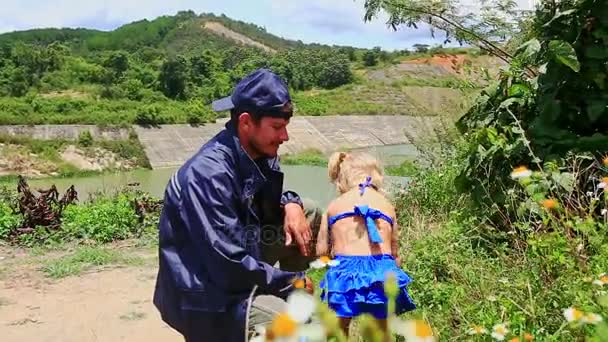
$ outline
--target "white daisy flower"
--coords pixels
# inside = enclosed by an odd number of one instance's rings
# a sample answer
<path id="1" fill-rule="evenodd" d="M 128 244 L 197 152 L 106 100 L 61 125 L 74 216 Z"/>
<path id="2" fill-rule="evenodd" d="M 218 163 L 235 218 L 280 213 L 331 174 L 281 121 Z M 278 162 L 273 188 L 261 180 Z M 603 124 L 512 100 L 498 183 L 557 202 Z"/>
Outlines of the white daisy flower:
<path id="1" fill-rule="evenodd" d="M 511 176 L 514 179 L 518 179 L 530 177 L 532 175 L 532 171 L 530 171 L 527 167 L 523 166 L 521 166 L 516 168 L 512 171 Z"/>
<path id="2" fill-rule="evenodd" d="M 316 269 L 321 269 L 321 268 L 337 266 L 339 263 L 339 261 L 331 258 L 327 256 L 322 256 L 310 263 L 310 267 Z"/>
<path id="3" fill-rule="evenodd" d="M 594 324 L 594 325 L 599 323 L 602 322 L 603 318 L 599 315 L 594 313 L 585 313 L 581 320 L 583 322 L 589 324 Z"/>
<path id="4" fill-rule="evenodd" d="M 593 284 L 600 286 L 604 286 L 604 285 L 608 284 L 608 275 L 605 273 L 603 273 L 599 275 L 599 278 L 593 281 Z"/>
<path id="5" fill-rule="evenodd" d="M 503 341 L 509 331 L 506 326 L 506 324 L 497 324 L 493 326 L 493 329 L 491 335 L 493 338 L 499 341 Z"/>
<path id="6" fill-rule="evenodd" d="M 488 330 L 485 328 L 481 326 L 474 326 L 474 327 L 468 330 L 468 334 L 471 335 L 483 335 L 488 333 Z"/>
<path id="7" fill-rule="evenodd" d="M 433 334 L 432 328 L 425 321 L 421 320 L 409 320 L 405 321 L 395 317 L 391 317 L 388 322 L 390 330 L 391 331 L 406 338 L 407 342 L 435 342 L 436 340 Z"/>
<path id="8" fill-rule="evenodd" d="M 316 305 L 314 297 L 303 291 L 296 290 L 287 298 L 287 309 L 285 313 L 281 313 L 275 316 L 267 329 L 275 342 L 297 342 L 303 339 L 307 341 L 319 341 L 323 340 L 325 333 L 323 327 L 318 324 L 305 324 L 311 317 L 315 309 Z"/>
<path id="9" fill-rule="evenodd" d="M 575 308 L 571 307 L 568 308 L 563 311 L 563 314 L 565 318 L 568 322 L 577 322 L 581 320 L 583 318 L 584 314 L 583 312 Z"/>

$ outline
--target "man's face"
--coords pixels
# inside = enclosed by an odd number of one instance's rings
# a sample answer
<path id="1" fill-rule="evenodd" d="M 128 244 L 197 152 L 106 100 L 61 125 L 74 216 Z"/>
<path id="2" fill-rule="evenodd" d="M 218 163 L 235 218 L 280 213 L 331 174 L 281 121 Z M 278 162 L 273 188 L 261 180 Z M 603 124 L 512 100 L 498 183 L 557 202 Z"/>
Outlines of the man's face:
<path id="1" fill-rule="evenodd" d="M 277 157 L 279 146 L 289 139 L 287 129 L 287 125 L 289 124 L 289 120 L 280 118 L 266 117 L 262 117 L 257 124 L 252 120 L 247 133 L 250 148 L 257 156 L 252 157 Z"/>

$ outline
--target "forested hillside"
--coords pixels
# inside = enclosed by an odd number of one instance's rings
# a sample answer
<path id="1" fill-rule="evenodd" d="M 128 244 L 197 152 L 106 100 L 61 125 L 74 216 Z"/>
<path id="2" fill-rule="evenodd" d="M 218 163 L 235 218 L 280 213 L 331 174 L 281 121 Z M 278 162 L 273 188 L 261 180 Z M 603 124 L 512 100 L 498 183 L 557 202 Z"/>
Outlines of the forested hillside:
<path id="1" fill-rule="evenodd" d="M 0 35 L 0 124 L 82 123 L 105 124 L 156 124 L 186 122 L 197 123 L 213 120 L 215 115 L 209 112 L 208 103 L 215 98 L 227 95 L 235 82 L 256 68 L 267 67 L 284 77 L 293 90 L 330 89 L 353 82 L 353 66 L 365 64 L 369 66 L 389 61 L 400 53 L 390 54 L 379 49 L 364 50 L 347 47 L 312 45 L 283 39 L 266 32 L 264 28 L 211 14 L 196 14 L 188 10 L 175 15 L 130 23 L 109 32 L 84 29 L 37 29 Z M 254 42 L 256 46 L 244 44 L 233 36 L 238 35 Z"/>

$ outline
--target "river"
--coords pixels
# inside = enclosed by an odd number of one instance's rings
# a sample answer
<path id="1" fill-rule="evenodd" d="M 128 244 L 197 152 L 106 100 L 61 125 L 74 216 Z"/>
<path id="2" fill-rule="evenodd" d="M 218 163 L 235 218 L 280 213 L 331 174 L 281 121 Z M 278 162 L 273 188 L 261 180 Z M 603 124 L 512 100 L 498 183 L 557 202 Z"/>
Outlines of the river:
<path id="1" fill-rule="evenodd" d="M 90 195 L 97 193 L 112 193 L 117 191 L 131 183 L 138 183 L 137 188 L 156 197 L 162 197 L 168 180 L 178 168 L 163 168 L 154 170 L 140 169 L 127 172 L 107 173 L 92 176 L 63 178 L 27 179 L 32 189 L 47 188 L 54 184 L 62 195 L 69 186 L 74 185 L 80 201 L 86 201 Z M 313 200 L 320 206 L 325 207 L 335 196 L 335 186 L 329 182 L 326 167 L 322 167 L 303 165 L 281 165 L 282 170 L 285 174 L 285 184 L 284 188 L 295 191 L 302 196 Z M 369 148 L 365 149 L 374 154 L 387 165 L 396 164 L 405 159 L 411 159 L 416 150 L 408 145 L 394 145 Z M 406 184 L 408 178 L 386 176 L 386 188 L 394 186 L 402 186 Z"/>

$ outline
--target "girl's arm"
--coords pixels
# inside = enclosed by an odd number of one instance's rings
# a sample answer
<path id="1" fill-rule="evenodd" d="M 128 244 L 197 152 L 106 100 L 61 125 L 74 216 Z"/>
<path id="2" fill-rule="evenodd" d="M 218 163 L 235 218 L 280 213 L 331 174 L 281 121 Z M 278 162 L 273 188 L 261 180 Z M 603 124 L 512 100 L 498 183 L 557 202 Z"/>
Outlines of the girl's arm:
<path id="1" fill-rule="evenodd" d="M 323 256 L 329 254 L 329 248 L 328 217 L 327 212 L 322 215 L 318 236 L 317 235 L 316 252 L 317 256 Z"/>

